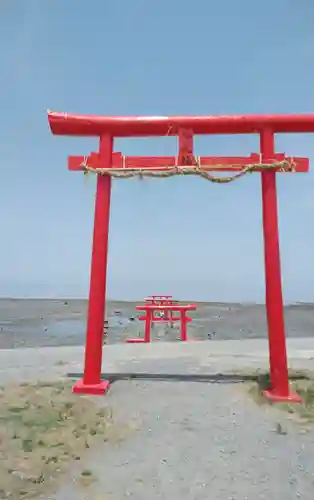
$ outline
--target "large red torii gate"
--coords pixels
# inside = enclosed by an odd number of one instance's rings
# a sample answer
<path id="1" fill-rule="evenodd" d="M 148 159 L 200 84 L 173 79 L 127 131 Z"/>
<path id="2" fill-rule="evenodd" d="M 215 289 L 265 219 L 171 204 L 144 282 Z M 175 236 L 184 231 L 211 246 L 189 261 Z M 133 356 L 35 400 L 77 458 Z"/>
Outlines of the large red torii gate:
<path id="1" fill-rule="evenodd" d="M 266 303 L 269 345 L 271 388 L 264 394 L 273 401 L 300 401 L 300 397 L 289 390 L 280 263 L 277 204 L 276 172 L 308 172 L 310 161 L 306 158 L 289 158 L 282 154 L 275 153 L 275 133 L 301 133 L 314 132 L 314 115 L 270 115 L 165 117 L 161 116 L 127 117 L 111 117 L 69 114 L 48 111 L 48 119 L 52 133 L 58 135 L 81 136 L 98 136 L 100 140 L 99 151 L 86 157 L 69 157 L 68 166 L 70 170 L 91 170 L 98 173 L 96 194 L 89 302 L 86 341 L 84 377 L 75 384 L 73 391 L 77 393 L 104 394 L 109 386 L 109 382 L 101 379 L 103 326 L 105 314 L 107 263 L 111 184 L 111 175 L 115 172 L 121 173 L 149 171 L 162 172 L 177 168 L 179 173 L 188 173 L 188 169 L 206 171 L 231 171 L 240 173 L 254 165 L 254 171 L 261 172 L 266 291 Z M 260 152 L 247 157 L 195 157 L 193 147 L 193 136 L 203 134 L 260 134 Z M 120 153 L 113 152 L 113 142 L 115 137 L 151 137 L 154 136 L 178 136 L 178 157 L 125 157 Z"/>

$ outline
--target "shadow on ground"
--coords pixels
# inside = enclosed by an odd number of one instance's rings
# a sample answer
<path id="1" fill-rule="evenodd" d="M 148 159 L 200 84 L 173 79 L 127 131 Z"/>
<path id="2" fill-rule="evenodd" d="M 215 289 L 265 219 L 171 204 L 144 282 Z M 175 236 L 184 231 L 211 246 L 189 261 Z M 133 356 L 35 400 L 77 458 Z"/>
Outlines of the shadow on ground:
<path id="1" fill-rule="evenodd" d="M 261 378 L 267 376 L 267 373 L 249 374 L 180 374 L 166 373 L 162 374 L 158 373 L 149 373 L 123 372 L 121 373 L 102 373 L 100 378 L 108 380 L 112 383 L 124 380 L 136 380 L 159 381 L 195 382 L 208 383 L 241 383 L 249 381 L 253 381 L 260 382 Z M 290 380 L 304 380 L 308 378 L 306 374 L 300 374 L 292 374 L 289 376 Z M 83 373 L 68 373 L 68 378 L 83 378 Z"/>

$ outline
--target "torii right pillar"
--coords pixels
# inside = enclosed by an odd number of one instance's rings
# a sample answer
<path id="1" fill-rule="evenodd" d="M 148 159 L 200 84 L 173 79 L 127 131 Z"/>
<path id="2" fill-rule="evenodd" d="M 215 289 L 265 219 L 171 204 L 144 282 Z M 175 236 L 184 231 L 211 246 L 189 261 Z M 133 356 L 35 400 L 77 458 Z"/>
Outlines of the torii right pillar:
<path id="1" fill-rule="evenodd" d="M 266 170 L 261 173 L 262 187 L 262 204 L 263 224 L 265 271 L 265 281 L 266 303 L 269 343 L 270 373 L 271 383 L 272 387 L 264 392 L 264 395 L 273 402 L 287 401 L 296 402 L 301 402 L 300 396 L 290 390 L 288 374 L 284 317 L 284 312 L 281 277 L 280 251 L 279 240 L 278 215 L 277 201 L 276 172 L 273 170 Z M 261 158 L 262 162 L 266 163 L 272 160 L 275 154 L 274 135 L 272 129 L 265 129 L 260 134 L 260 144 Z"/>

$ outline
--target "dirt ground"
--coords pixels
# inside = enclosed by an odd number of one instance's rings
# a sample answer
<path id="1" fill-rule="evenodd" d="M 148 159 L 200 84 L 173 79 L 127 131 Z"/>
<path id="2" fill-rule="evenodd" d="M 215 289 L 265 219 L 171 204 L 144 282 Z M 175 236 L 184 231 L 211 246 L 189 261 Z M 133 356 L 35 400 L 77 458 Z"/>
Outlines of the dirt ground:
<path id="1" fill-rule="evenodd" d="M 0 499 L 18 500 L 36 498 L 43 493 L 52 492 L 57 489 L 63 475 L 75 462 L 79 463 L 94 448 L 105 441 L 117 437 L 116 429 L 113 424 L 110 409 L 99 406 L 100 400 L 96 398 L 76 397 L 71 394 L 72 383 L 66 380 L 52 383 L 42 382 L 31 384 L 6 385 L 0 389 Z M 79 486 L 88 486 L 94 479 L 92 472 L 87 469 L 81 468 L 73 479 Z"/>
<path id="2" fill-rule="evenodd" d="M 259 376 L 258 383 L 252 383 L 248 384 L 249 388 L 249 393 L 257 404 L 271 407 L 286 413 L 290 419 L 295 421 L 305 429 L 313 429 L 314 423 L 314 373 L 310 372 L 294 371 L 290 370 L 289 376 L 294 379 L 290 381 L 291 390 L 300 395 L 302 399 L 300 404 L 289 403 L 287 402 L 274 404 L 264 397 L 263 390 L 270 388 L 270 379 L 268 375 Z M 277 431 L 280 433 L 281 428 L 280 425 Z"/>
<path id="3" fill-rule="evenodd" d="M 54 346 L 63 345 L 83 345 L 85 337 L 87 300 L 40 300 L 0 299 L 0 349 L 20 347 Z M 259 338 L 265 338 L 267 334 L 265 306 L 257 305 L 210 303 L 197 303 L 197 311 L 190 313 L 193 320 L 188 326 L 189 336 L 193 339 L 207 340 L 214 339 L 221 340 Z M 123 342 L 129 337 L 143 336 L 144 324 L 135 319 L 138 315 L 135 307 L 138 303 L 109 301 L 107 305 L 106 316 L 109 323 L 109 329 L 107 339 L 108 344 Z M 288 337 L 313 337 L 314 325 L 314 304 L 289 305 L 285 309 L 286 332 Z M 177 325 L 174 329 L 161 325 L 155 325 L 152 336 L 156 340 L 176 341 L 179 336 Z"/>

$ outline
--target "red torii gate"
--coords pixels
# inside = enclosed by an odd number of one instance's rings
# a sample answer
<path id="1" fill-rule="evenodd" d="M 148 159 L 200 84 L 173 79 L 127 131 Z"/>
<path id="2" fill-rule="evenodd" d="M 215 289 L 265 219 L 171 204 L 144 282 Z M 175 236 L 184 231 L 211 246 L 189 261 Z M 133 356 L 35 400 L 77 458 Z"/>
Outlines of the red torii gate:
<path id="1" fill-rule="evenodd" d="M 79 156 L 68 158 L 68 166 L 70 170 L 96 171 L 98 173 L 96 194 L 91 274 L 85 356 L 84 378 L 75 384 L 73 391 L 77 393 L 104 394 L 109 386 L 109 381 L 101 380 L 102 348 L 103 326 L 105 314 L 107 264 L 111 183 L 111 176 L 115 171 L 125 174 L 144 171 L 163 172 L 175 169 L 184 174 L 197 170 L 205 176 L 210 171 L 232 171 L 240 174 L 244 171 L 261 171 L 266 290 L 266 303 L 269 345 L 271 388 L 264 394 L 273 401 L 300 401 L 299 396 L 289 390 L 282 292 L 278 227 L 276 173 L 280 171 L 308 172 L 310 161 L 306 158 L 288 158 L 283 154 L 275 153 L 275 133 L 299 133 L 314 132 L 314 115 L 270 115 L 165 117 L 161 116 L 127 117 L 112 117 L 68 114 L 48 111 L 48 119 L 52 133 L 57 135 L 80 136 L 98 136 L 100 140 L 99 151 L 87 157 Z M 245 157 L 194 157 L 193 136 L 206 134 L 260 134 L 260 153 Z M 125 157 L 120 153 L 113 152 L 113 142 L 115 137 L 141 137 L 163 136 L 178 136 L 179 147 L 178 157 Z"/>
<path id="2" fill-rule="evenodd" d="M 167 302 L 172 302 L 173 296 L 171 295 L 152 295 L 152 296 L 144 298 L 144 302 L 150 303 L 154 305 L 161 305 L 169 303 Z"/>
<path id="3" fill-rule="evenodd" d="M 152 296 L 144 298 L 144 301 L 146 304 L 149 303 L 152 305 L 164 305 L 177 304 L 178 302 L 173 299 L 172 295 L 152 295 Z M 169 320 L 169 313 L 171 318 L 172 315 L 172 311 L 171 310 L 169 311 L 167 310 L 162 312 L 166 313 L 165 314 L 165 320 Z M 151 321 L 152 319 L 152 325 L 153 327 L 155 315 L 153 311 Z"/>

